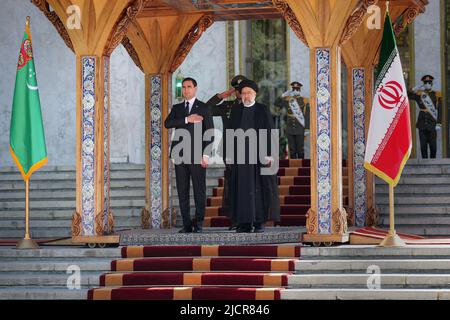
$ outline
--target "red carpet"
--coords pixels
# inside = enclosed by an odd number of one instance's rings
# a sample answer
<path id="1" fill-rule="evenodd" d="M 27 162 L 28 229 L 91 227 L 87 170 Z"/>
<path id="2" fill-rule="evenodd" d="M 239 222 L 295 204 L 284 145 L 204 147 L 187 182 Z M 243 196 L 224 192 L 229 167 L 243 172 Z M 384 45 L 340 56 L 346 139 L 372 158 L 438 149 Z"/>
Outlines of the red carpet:
<path id="1" fill-rule="evenodd" d="M 385 230 L 373 227 L 365 227 L 352 232 L 351 231 L 350 238 L 350 244 L 370 244 L 379 243 L 388 234 L 389 230 Z M 450 245 L 450 238 L 428 238 L 421 236 L 409 234 L 401 233 L 397 232 L 400 238 L 404 240 L 406 244 L 413 245 Z"/>
<path id="2" fill-rule="evenodd" d="M 278 177 L 280 209 L 280 217 L 279 226 L 306 226 L 306 214 L 310 207 L 311 202 L 310 193 L 311 195 L 310 159 L 294 159 L 292 160 L 280 160 L 279 165 Z M 222 200 L 224 185 L 224 177 L 218 179 L 218 187 L 213 189 L 213 195 L 207 199 L 207 207 L 205 212 L 204 227 L 229 227 L 231 223 L 229 219 L 222 210 Z M 346 160 L 343 160 L 343 185 L 344 195 L 343 200 L 344 206 L 348 205 L 347 186 L 346 188 L 347 175 Z"/>
<path id="3" fill-rule="evenodd" d="M 178 299 L 189 300 L 267 300 L 280 299 L 280 293 L 288 284 L 288 277 L 295 269 L 295 261 L 301 254 L 301 245 L 254 245 L 206 246 L 194 245 L 192 246 L 136 246 L 124 247 L 121 251 L 123 259 L 116 260 L 111 263 L 111 272 L 104 274 L 100 276 L 100 288 L 90 289 L 88 293 L 88 300 L 174 300 Z"/>

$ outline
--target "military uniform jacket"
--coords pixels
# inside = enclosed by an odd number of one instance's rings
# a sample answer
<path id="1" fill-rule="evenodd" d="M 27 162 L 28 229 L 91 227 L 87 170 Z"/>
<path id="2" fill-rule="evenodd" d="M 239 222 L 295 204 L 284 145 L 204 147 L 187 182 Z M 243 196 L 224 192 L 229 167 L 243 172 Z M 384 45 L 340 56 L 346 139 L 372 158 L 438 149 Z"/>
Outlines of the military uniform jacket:
<path id="1" fill-rule="evenodd" d="M 225 158 L 226 154 L 226 129 L 231 129 L 231 120 L 230 118 L 231 114 L 231 110 L 235 107 L 239 106 L 240 100 L 236 98 L 235 100 L 231 101 L 226 101 L 226 100 L 221 103 L 220 102 L 222 99 L 216 94 L 205 103 L 209 106 L 212 116 L 219 116 L 222 118 L 223 126 L 223 134 L 222 139 L 219 144 L 218 150 L 218 154 Z"/>
<path id="2" fill-rule="evenodd" d="M 417 93 L 408 90 L 408 99 L 416 101 L 417 104 L 420 110 L 417 121 L 416 126 L 419 130 L 434 130 L 437 123 L 442 123 L 442 112 L 441 93 L 437 91 L 429 91 L 428 94 L 434 105 L 438 113 L 438 117 L 437 122 L 433 117 L 427 110 L 421 99 L 421 95 L 424 91 L 417 91 Z"/>
<path id="3" fill-rule="evenodd" d="M 289 135 L 303 135 L 305 129 L 309 129 L 310 119 L 310 110 L 309 99 L 301 96 L 296 96 L 298 97 L 293 97 L 296 99 L 298 104 L 302 111 L 305 118 L 305 126 L 303 127 L 297 119 L 293 113 L 289 105 L 289 98 L 291 97 L 281 98 L 281 97 L 276 100 L 275 105 L 287 109 L 287 115 L 286 128 L 285 133 Z"/>

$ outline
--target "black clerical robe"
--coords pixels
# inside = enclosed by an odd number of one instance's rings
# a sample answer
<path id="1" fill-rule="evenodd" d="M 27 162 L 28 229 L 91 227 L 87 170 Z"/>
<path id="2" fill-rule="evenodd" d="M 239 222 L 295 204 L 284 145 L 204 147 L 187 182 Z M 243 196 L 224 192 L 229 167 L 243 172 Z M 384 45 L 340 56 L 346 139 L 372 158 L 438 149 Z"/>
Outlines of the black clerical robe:
<path id="1" fill-rule="evenodd" d="M 236 163 L 238 158 L 237 151 L 236 138 L 235 142 L 234 162 L 231 166 L 230 183 L 230 196 L 232 220 L 237 224 L 262 223 L 268 220 L 272 220 L 276 222 L 280 221 L 280 212 L 277 174 L 271 175 L 261 175 L 261 169 L 264 164 L 259 160 L 259 140 L 258 129 L 268 129 L 267 149 L 270 155 L 271 148 L 270 143 L 270 130 L 275 128 L 273 122 L 269 109 L 264 105 L 257 103 L 250 107 L 244 107 L 242 103 L 231 111 L 231 128 L 235 130 L 242 129 L 245 131 L 249 129 L 256 129 L 258 142 L 253 149 L 247 138 L 245 145 L 246 162 L 243 164 Z M 256 152 L 257 164 L 249 164 L 249 151 Z"/>

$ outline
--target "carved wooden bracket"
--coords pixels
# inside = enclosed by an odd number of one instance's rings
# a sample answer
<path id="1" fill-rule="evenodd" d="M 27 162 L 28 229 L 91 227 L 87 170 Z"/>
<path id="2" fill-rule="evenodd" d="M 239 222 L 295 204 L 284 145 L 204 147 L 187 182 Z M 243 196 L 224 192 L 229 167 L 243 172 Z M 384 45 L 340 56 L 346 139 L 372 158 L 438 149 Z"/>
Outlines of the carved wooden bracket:
<path id="1" fill-rule="evenodd" d="M 140 70 L 145 73 L 144 71 L 138 55 L 136 51 L 131 42 L 127 36 L 124 36 L 121 43 L 124 47 L 133 61 Z"/>
<path id="2" fill-rule="evenodd" d="M 347 20 L 345 27 L 338 45 L 342 45 L 354 35 L 363 22 L 365 16 L 367 12 L 367 8 L 377 2 L 377 0 L 360 0 L 357 8 Z"/>
<path id="3" fill-rule="evenodd" d="M 415 18 L 420 14 L 425 12 L 425 6 L 421 7 L 415 6 L 417 7 L 411 7 L 406 10 L 397 19 L 394 24 L 394 32 L 397 37 L 404 29 L 405 29 L 407 25 L 414 21 Z"/>
<path id="4" fill-rule="evenodd" d="M 141 218 L 142 228 L 145 229 L 149 229 L 150 227 L 150 214 L 149 210 L 148 210 L 144 207 L 141 211 Z"/>
<path id="5" fill-rule="evenodd" d="M 51 12 L 48 4 L 46 0 L 31 0 L 31 2 L 41 10 L 47 18 L 54 26 L 67 46 L 68 46 L 71 51 L 74 52 L 74 50 L 72 42 L 64 25 L 58 16 L 54 11 Z"/>
<path id="6" fill-rule="evenodd" d="M 313 234 L 317 232 L 317 216 L 314 210 L 313 211 L 310 207 L 306 215 L 307 219 L 306 221 L 306 225 L 307 233 L 309 234 Z"/>
<path id="7" fill-rule="evenodd" d="M 104 55 L 110 56 L 116 47 L 121 43 L 123 38 L 124 38 L 130 22 L 136 18 L 136 17 L 142 10 L 146 5 L 148 3 L 154 0 L 135 0 L 129 7 L 124 10 L 121 16 L 116 24 L 113 29 L 108 40 L 107 44 L 105 48 Z"/>
<path id="8" fill-rule="evenodd" d="M 169 71 L 172 73 L 179 67 L 193 46 L 198 40 L 204 31 L 213 24 L 214 20 L 212 15 L 205 15 L 194 25 L 186 35 L 177 50 L 176 55 L 173 61 Z"/>
<path id="9" fill-rule="evenodd" d="M 104 235 L 104 214 L 103 210 L 99 212 L 95 215 L 96 232 L 96 235 Z"/>
<path id="10" fill-rule="evenodd" d="M 347 213 L 347 225 L 350 226 L 354 226 L 355 224 L 355 213 L 353 208 L 349 207 L 345 207 L 345 209 Z"/>
<path id="11" fill-rule="evenodd" d="M 272 0 L 273 3 L 276 9 L 280 12 L 283 17 L 300 40 L 307 46 L 308 46 L 308 44 L 304 33 L 303 30 L 294 13 L 289 6 L 284 0 Z"/>
<path id="12" fill-rule="evenodd" d="M 366 217 L 366 226 L 377 226 L 378 224 L 379 212 L 376 207 L 371 207 L 367 210 Z"/>
<path id="13" fill-rule="evenodd" d="M 114 229 L 115 225 L 114 216 L 112 210 L 110 209 L 108 213 L 108 234 L 112 234 L 114 233 Z"/>
<path id="14" fill-rule="evenodd" d="M 81 236 L 82 227 L 81 229 L 82 218 L 81 215 L 77 212 L 75 211 L 72 216 L 72 224 L 71 228 L 72 232 L 72 236 Z"/>
<path id="15" fill-rule="evenodd" d="M 332 230 L 334 234 L 343 234 L 347 233 L 348 228 L 347 225 L 347 215 L 346 210 L 342 208 L 342 209 L 338 208 L 333 212 L 332 217 Z"/>

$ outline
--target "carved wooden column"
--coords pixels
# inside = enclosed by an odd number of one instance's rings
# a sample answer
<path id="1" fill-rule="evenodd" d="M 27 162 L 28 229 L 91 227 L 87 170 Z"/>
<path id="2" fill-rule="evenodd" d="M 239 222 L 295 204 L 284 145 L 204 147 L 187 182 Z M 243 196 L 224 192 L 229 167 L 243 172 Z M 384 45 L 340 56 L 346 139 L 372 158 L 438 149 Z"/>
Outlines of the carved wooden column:
<path id="1" fill-rule="evenodd" d="M 151 75 L 145 75 L 146 105 L 146 153 L 146 206 L 143 210 L 142 215 L 142 224 L 143 228 L 156 228 L 169 227 L 171 220 L 169 196 L 169 192 L 171 187 L 171 180 L 169 176 L 169 132 L 164 126 L 164 121 L 168 114 L 168 108 L 163 108 L 163 106 L 169 106 L 171 74 L 155 74 Z M 163 216 L 164 209 L 166 211 Z"/>
<path id="2" fill-rule="evenodd" d="M 355 30 L 361 22 L 358 17 L 364 14 L 364 1 L 353 0 L 338 2 L 327 0 L 273 0 L 274 4 L 287 20 L 296 33 L 310 48 L 311 114 L 310 130 L 311 150 L 311 206 L 307 216 L 307 233 L 303 237 L 303 242 L 321 243 L 344 242 L 348 241 L 347 224 L 347 214 L 343 207 L 342 174 L 341 117 L 340 87 L 341 41 L 351 38 Z"/>
<path id="3" fill-rule="evenodd" d="M 68 46 L 76 54 L 76 109 L 76 210 L 72 219 L 72 242 L 117 242 L 117 237 L 107 236 L 113 232 L 114 221 L 110 206 L 110 168 L 109 164 L 110 116 L 110 64 L 109 57 L 113 50 L 122 40 L 130 21 L 135 18 L 145 4 L 145 0 L 110 1 L 102 2 L 91 0 L 33 0 L 33 2 L 55 26 Z M 81 15 L 74 18 L 79 18 L 79 28 L 67 28 L 63 22 L 69 21 L 70 10 L 66 10 L 73 5 L 80 9 Z"/>
<path id="4" fill-rule="evenodd" d="M 373 66 L 365 67 L 349 67 L 348 78 L 349 87 L 348 96 L 348 100 L 350 104 L 348 116 L 349 135 L 348 133 L 349 159 L 348 165 L 349 171 L 349 205 L 352 215 L 351 224 L 360 227 L 376 224 L 376 211 L 374 207 L 374 184 L 373 175 L 364 168 L 364 159 L 368 129 L 370 119 L 369 115 L 371 110 L 373 93 Z"/>

